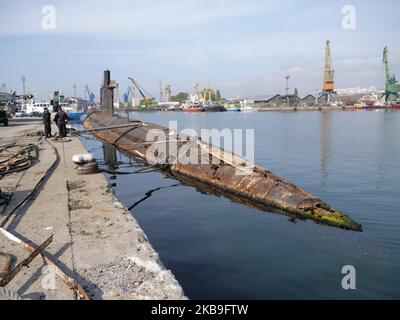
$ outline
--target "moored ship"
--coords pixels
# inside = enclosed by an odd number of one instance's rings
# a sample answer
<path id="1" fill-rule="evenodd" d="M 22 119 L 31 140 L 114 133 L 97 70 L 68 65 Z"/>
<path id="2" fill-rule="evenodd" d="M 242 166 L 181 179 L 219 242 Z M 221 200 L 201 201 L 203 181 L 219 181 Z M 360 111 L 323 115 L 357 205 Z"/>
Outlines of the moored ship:
<path id="1" fill-rule="evenodd" d="M 392 105 L 392 109 L 400 109 L 400 98 L 398 98 Z"/>

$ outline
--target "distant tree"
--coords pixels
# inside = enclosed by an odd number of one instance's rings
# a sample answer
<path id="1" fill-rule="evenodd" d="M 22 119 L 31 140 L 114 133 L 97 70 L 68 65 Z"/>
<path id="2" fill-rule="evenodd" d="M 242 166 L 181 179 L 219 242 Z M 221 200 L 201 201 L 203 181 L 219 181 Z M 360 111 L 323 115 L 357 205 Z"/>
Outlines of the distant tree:
<path id="1" fill-rule="evenodd" d="M 219 89 L 217 89 L 216 94 L 216 99 L 217 101 L 221 100 L 221 94 Z"/>
<path id="2" fill-rule="evenodd" d="M 189 95 L 189 94 L 185 92 L 181 92 L 176 95 L 171 97 L 171 101 L 175 102 L 184 103 L 187 99 L 188 101 Z"/>

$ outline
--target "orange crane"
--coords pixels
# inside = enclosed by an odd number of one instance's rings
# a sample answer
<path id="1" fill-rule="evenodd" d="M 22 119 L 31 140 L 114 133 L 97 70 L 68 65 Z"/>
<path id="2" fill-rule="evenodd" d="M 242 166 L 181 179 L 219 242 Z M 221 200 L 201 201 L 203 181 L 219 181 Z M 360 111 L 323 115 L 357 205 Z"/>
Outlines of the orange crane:
<path id="1" fill-rule="evenodd" d="M 332 60 L 331 50 L 330 46 L 330 42 L 329 39 L 326 43 L 325 52 L 325 60 L 324 73 L 323 88 L 323 92 L 326 93 L 330 93 L 334 92 L 335 87 L 334 80 L 334 75 L 335 73 Z"/>

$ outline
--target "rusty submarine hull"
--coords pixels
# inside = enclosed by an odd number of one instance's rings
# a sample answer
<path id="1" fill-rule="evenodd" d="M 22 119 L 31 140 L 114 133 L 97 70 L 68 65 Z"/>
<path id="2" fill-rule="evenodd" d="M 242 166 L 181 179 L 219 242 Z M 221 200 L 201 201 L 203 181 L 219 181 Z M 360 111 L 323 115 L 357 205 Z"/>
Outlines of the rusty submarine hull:
<path id="1" fill-rule="evenodd" d="M 250 162 L 239 156 L 215 146 L 204 142 L 198 137 L 193 138 L 179 133 L 171 129 L 154 124 L 137 120 L 130 120 L 107 112 L 95 111 L 88 115 L 83 123 L 83 127 L 101 140 L 112 145 L 120 151 L 156 168 L 179 180 L 190 180 L 201 183 L 224 194 L 229 194 L 247 204 L 277 209 L 278 212 L 283 212 L 301 219 L 310 219 L 317 223 L 355 231 L 362 231 L 362 226 L 347 215 L 331 207 L 320 199 L 301 189 L 270 171 Z M 195 164 L 181 161 L 182 156 L 191 152 L 198 155 L 199 161 Z M 148 140 L 149 133 L 153 129 L 163 134 L 166 140 Z M 165 143 L 167 152 L 160 152 L 160 143 Z M 181 151 L 176 154 L 171 154 L 168 150 L 173 147 Z M 221 161 L 206 161 L 212 159 Z"/>

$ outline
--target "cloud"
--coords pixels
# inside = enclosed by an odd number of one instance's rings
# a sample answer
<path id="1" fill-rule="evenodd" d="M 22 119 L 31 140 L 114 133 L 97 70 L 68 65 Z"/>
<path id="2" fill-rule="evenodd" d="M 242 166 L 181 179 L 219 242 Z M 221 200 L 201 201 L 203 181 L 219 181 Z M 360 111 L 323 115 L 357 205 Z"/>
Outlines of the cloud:
<path id="1" fill-rule="evenodd" d="M 353 0 L 359 17 L 356 31 L 346 32 L 341 27 L 341 8 L 345 1 L 331 2 L 310 0 L 298 1 L 290 0 L 272 3 L 268 1 L 222 0 L 160 0 L 144 1 L 120 0 L 113 2 L 107 0 L 64 1 L 58 0 L 0 1 L 0 34 L 3 49 L 0 53 L 1 82 L 5 82 L 11 87 L 20 88 L 20 74 L 25 74 L 36 91 L 48 92 L 48 88 L 72 88 L 72 84 L 79 81 L 91 84 L 94 91 L 100 82 L 102 68 L 109 67 L 116 79 L 127 85 L 127 75 L 134 75 L 149 91 L 158 92 L 158 80 L 168 81 L 176 91 L 191 90 L 191 84 L 208 82 L 224 91 L 224 95 L 235 95 L 244 93 L 267 94 L 284 91 L 285 84 L 284 75 L 291 74 L 290 86 L 297 86 L 301 92 L 309 92 L 321 87 L 325 40 L 331 39 L 338 86 L 381 85 L 382 71 L 380 59 L 381 51 L 386 44 L 390 46 L 392 72 L 399 72 L 400 58 L 400 47 L 397 42 L 393 22 L 399 7 L 398 2 L 392 2 L 393 11 L 376 10 L 380 5 Z M 51 3 L 56 8 L 57 28 L 53 31 L 41 30 L 41 7 Z M 370 15 L 372 11 L 377 23 L 371 24 Z M 55 70 L 64 76 L 54 78 Z"/>
<path id="2" fill-rule="evenodd" d="M 7 14 L 4 14 L 0 20 L 0 35 L 22 35 L 49 34 L 49 31 L 41 29 L 41 21 L 44 16 L 41 12 L 43 5 L 49 4 L 55 7 L 56 13 L 57 28 L 54 34 L 76 33 L 85 34 L 108 34 L 118 32 L 123 37 L 144 37 L 150 34 L 164 34 L 169 30 L 174 30 L 212 23 L 217 23 L 225 19 L 233 20 L 238 18 L 259 15 L 261 10 L 264 14 L 272 14 L 277 8 L 268 6 L 260 2 L 255 2 L 251 5 L 247 5 L 242 1 L 229 0 L 170 1 L 153 0 L 149 2 L 123 0 L 112 2 L 104 0 L 90 0 L 71 3 L 57 0 L 53 1 L 33 1 L 29 3 L 16 0 L 13 4 L 8 2 L 4 9 L 7 9 Z"/>

